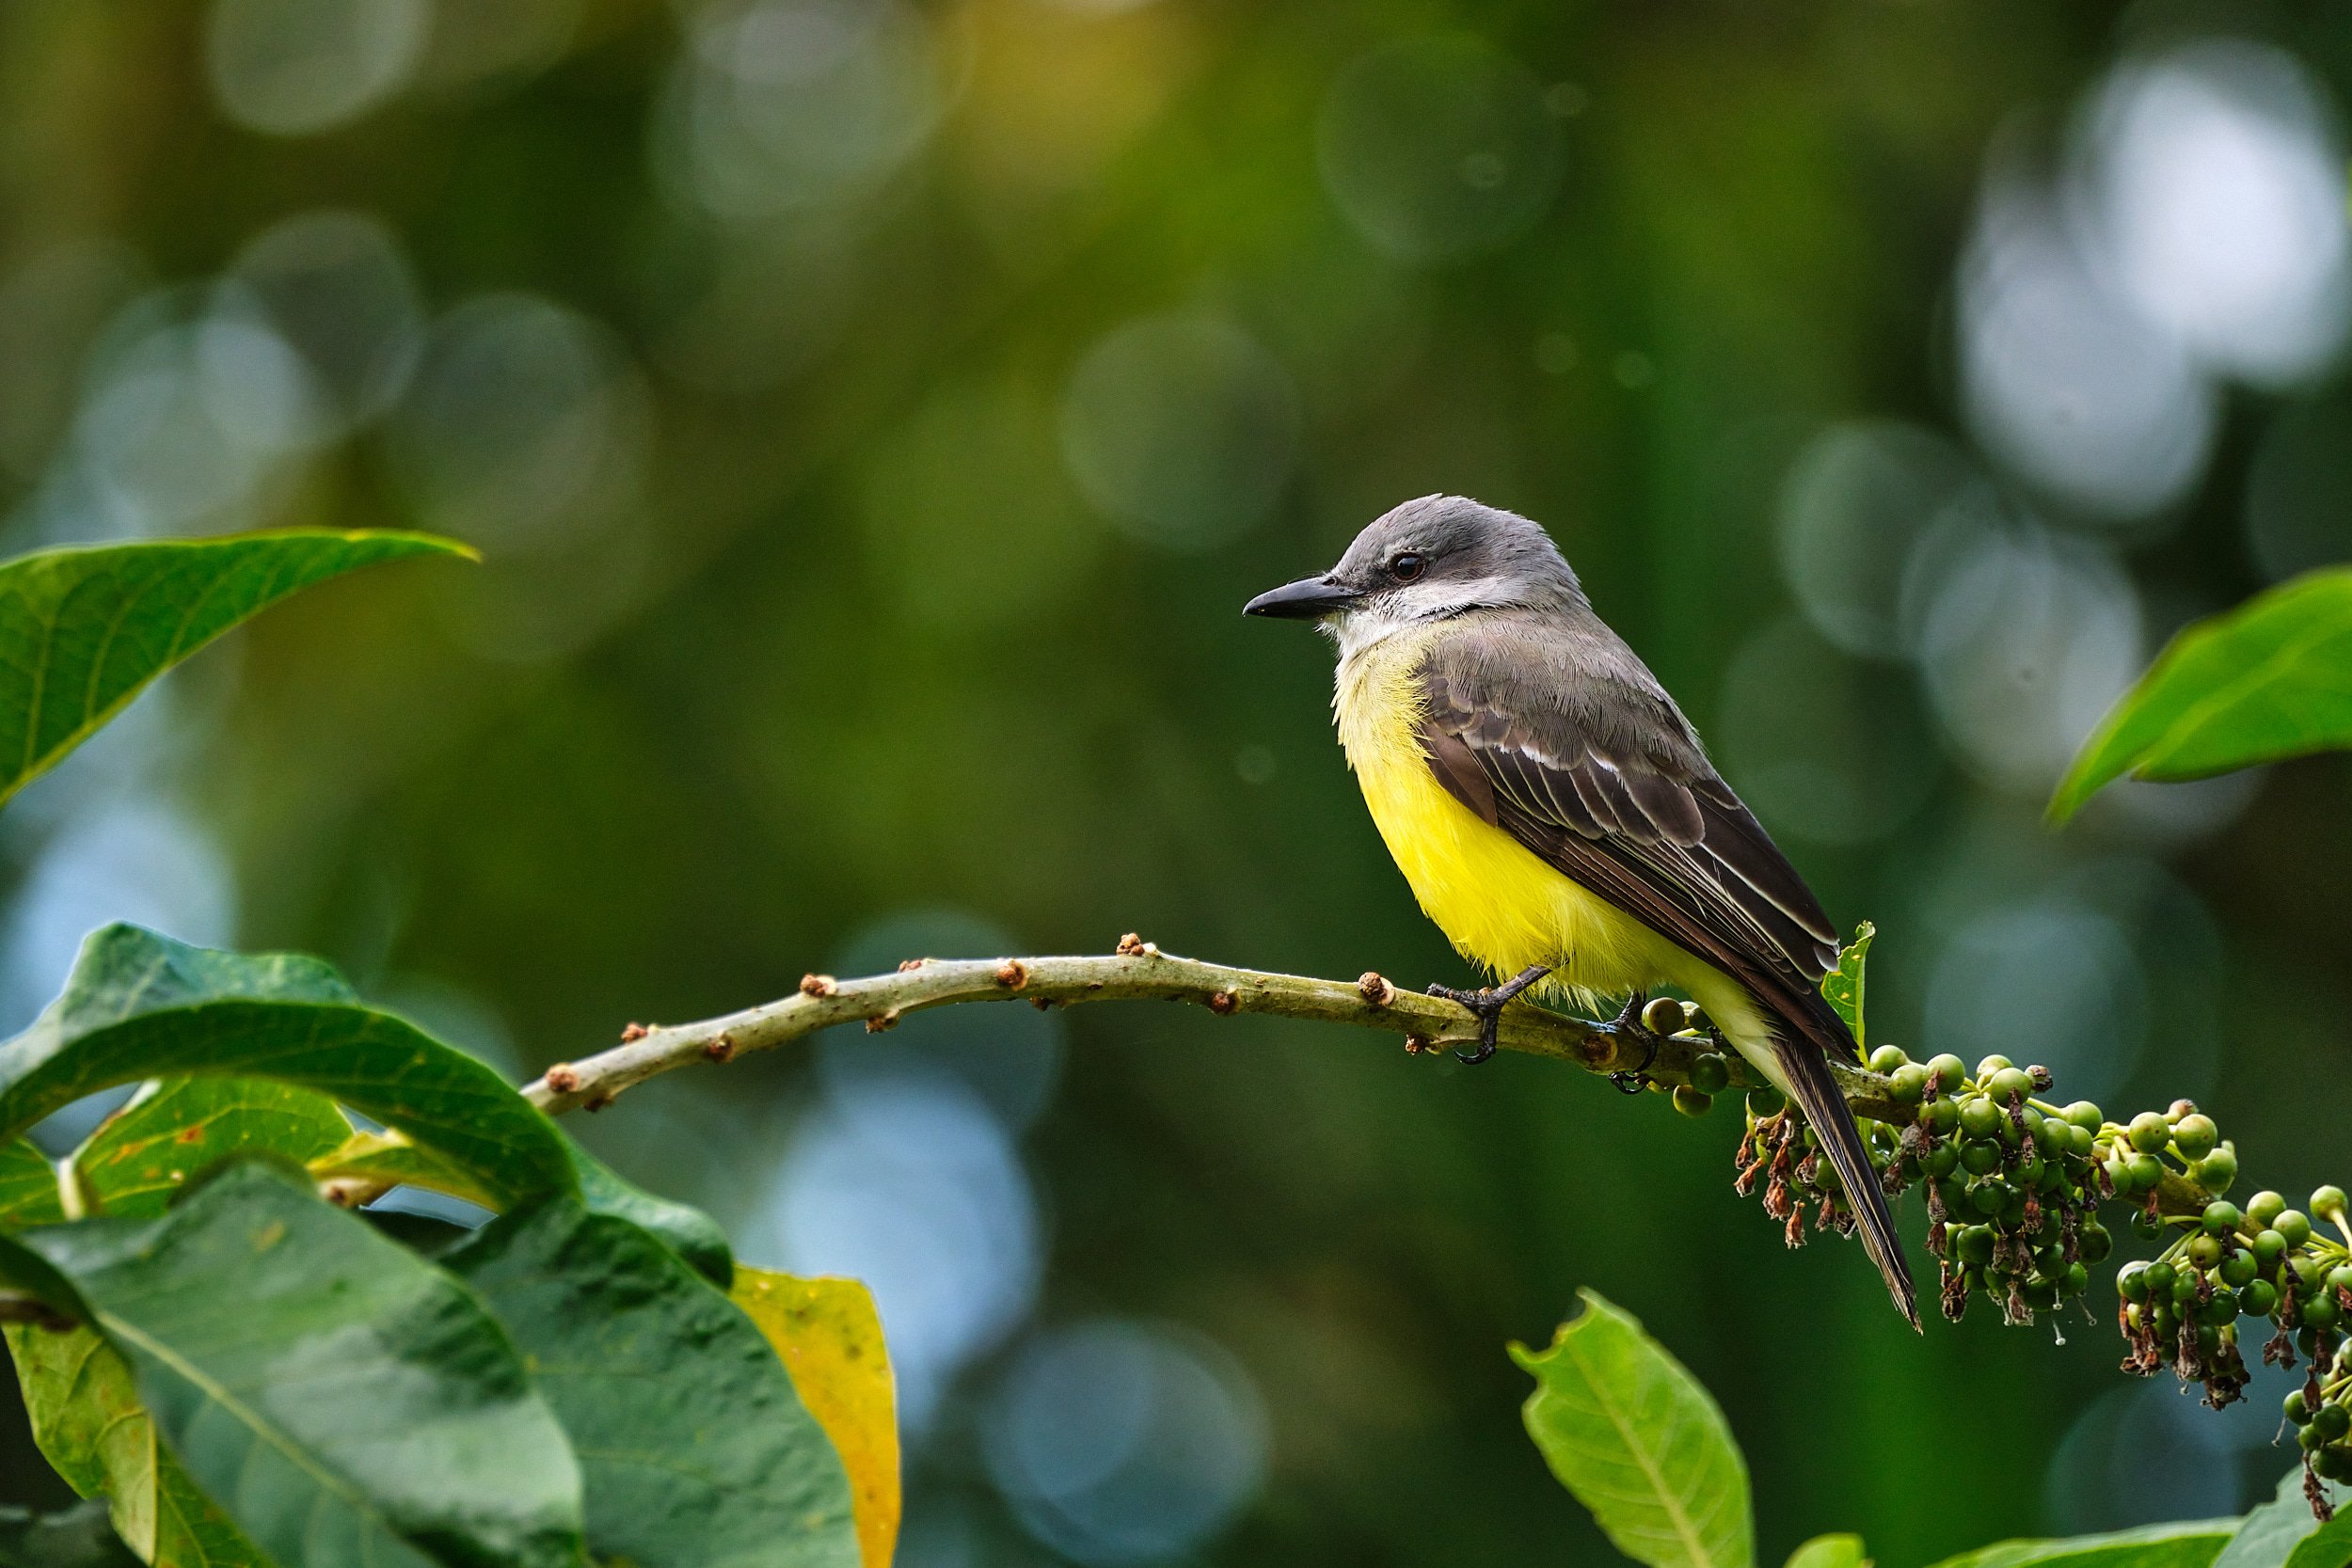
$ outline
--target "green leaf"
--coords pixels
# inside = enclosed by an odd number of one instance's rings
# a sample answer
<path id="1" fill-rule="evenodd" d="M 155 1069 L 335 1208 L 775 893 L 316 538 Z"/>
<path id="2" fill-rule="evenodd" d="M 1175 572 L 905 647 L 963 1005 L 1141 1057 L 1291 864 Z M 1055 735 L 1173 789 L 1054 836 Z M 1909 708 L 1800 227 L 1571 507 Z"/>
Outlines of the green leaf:
<path id="1" fill-rule="evenodd" d="M 1872 1568 L 1871 1560 L 1867 1558 L 1862 1537 L 1852 1534 L 1830 1534 L 1817 1537 L 1802 1544 L 1788 1560 L 1786 1568 Z"/>
<path id="2" fill-rule="evenodd" d="M 567 1137 L 564 1141 L 579 1183 L 580 1199 L 590 1211 L 625 1218 L 658 1236 L 707 1277 L 723 1289 L 732 1281 L 734 1267 L 731 1249 L 723 1229 L 710 1217 L 693 1207 L 658 1196 L 629 1183 Z M 482 1185 L 466 1169 L 392 1132 L 356 1133 L 333 1149 L 310 1158 L 309 1168 L 319 1180 L 351 1179 L 368 1182 L 414 1185 L 491 1208 L 499 1207 L 499 1196 Z"/>
<path id="3" fill-rule="evenodd" d="M 842 1463 L 759 1330 L 722 1293 L 648 1232 L 622 1218 L 591 1213 L 575 1200 L 556 1196 L 502 1217 L 442 1257 L 442 1264 L 468 1281 L 501 1319 L 536 1369 L 538 1386 L 569 1434 L 583 1473 L 588 1544 L 596 1560 L 662 1568 L 857 1568 L 859 1554 L 850 1487 Z"/>
<path id="4" fill-rule="evenodd" d="M 36 1443 L 59 1475 L 83 1497 L 108 1498 L 114 1528 L 140 1558 L 163 1568 L 272 1568 L 157 1441 L 152 1421 L 139 1403 L 131 1369 L 113 1346 L 87 1325 L 61 1332 L 10 1324 L 7 1336 Z"/>
<path id="5" fill-rule="evenodd" d="M 366 565 L 419 555 L 472 555 L 462 544 L 416 533 L 302 530 L 190 541 L 159 541 L 42 551 L 0 563 L 0 803 L 6 800 L 111 718 L 158 675 L 232 626 L 297 590 Z"/>
<path id="6" fill-rule="evenodd" d="M 118 1084 L 180 1074 L 262 1077 L 331 1096 L 470 1170 L 487 1189 L 510 1202 L 578 1184 L 566 1142 L 548 1119 L 483 1063 L 427 1036 L 402 1018 L 361 1003 L 329 966 L 294 955 L 249 956 L 195 947 L 135 927 L 115 924 L 87 938 L 65 990 L 25 1032 L 0 1047 L 0 1138 L 12 1136 L 83 1096 Z"/>
<path id="7" fill-rule="evenodd" d="M 0 1506 L 0 1568 L 137 1568 L 139 1560 L 130 1552 L 109 1525 L 104 1502 L 92 1500 L 56 1513 L 40 1514 L 17 1506 Z"/>
<path id="8" fill-rule="evenodd" d="M 1751 1568 L 1755 1554 L 1747 1469 L 1720 1409 L 1703 1386 L 1629 1315 L 1591 1290 L 1579 1292 L 1586 1310 L 1559 1328 L 1549 1348 L 1538 1354 L 1514 1343 L 1509 1353 L 1538 1383 L 1522 1409 L 1526 1427 L 1557 1478 L 1586 1506 L 1620 1551 L 1651 1568 Z"/>
<path id="9" fill-rule="evenodd" d="M 171 1453 L 270 1560 L 309 1568 L 421 1568 L 427 1564 L 514 1564 L 520 1568 L 582 1568 L 580 1472 L 555 1419 L 501 1327 L 467 1288 L 348 1213 L 319 1201 L 303 1178 L 252 1160 L 228 1165 L 155 1220 L 100 1219 L 0 1239 L 0 1270 L 29 1289 L 43 1290 L 47 1268 L 69 1280 L 82 1309 L 132 1366 L 139 1397 Z"/>
<path id="10" fill-rule="evenodd" d="M 2280 1483 L 2273 1500 L 2251 1511 L 2212 1568 L 2341 1568 L 2352 1560 L 2352 1508 L 2340 1512 L 2334 1520 L 2323 1526 L 2314 1515 L 2304 1492 L 2304 1471 L 2299 1464 L 2291 1467 Z M 2328 1488 L 2331 1499 L 2340 1498 L 2340 1490 Z"/>
<path id="11" fill-rule="evenodd" d="M 65 1216 L 59 1193 L 56 1169 L 43 1153 L 26 1138 L 19 1137 L 0 1143 L 0 1227 L 14 1228 L 62 1222 Z"/>
<path id="12" fill-rule="evenodd" d="M 266 1080 L 209 1078 L 153 1081 L 101 1125 L 70 1160 L 91 1213 L 148 1215 L 161 1212 L 188 1179 L 225 1156 L 260 1149 L 302 1162 L 338 1147 L 351 1135 L 351 1126 L 330 1099 L 315 1092 Z"/>
<path id="13" fill-rule="evenodd" d="M 732 1251 L 723 1228 L 706 1213 L 691 1206 L 656 1196 L 626 1180 L 566 1136 L 564 1142 L 578 1180 L 580 1199 L 592 1212 L 612 1215 L 631 1222 L 660 1238 L 698 1272 L 724 1291 L 732 1283 L 734 1269 Z"/>
<path id="14" fill-rule="evenodd" d="M 1850 1030 L 1858 1049 L 1865 1049 L 1865 987 L 1867 958 L 1876 933 L 1874 924 L 1867 920 L 1858 925 L 1853 942 L 1842 949 L 1837 966 L 1823 977 L 1820 983 L 1821 993 Z"/>
<path id="15" fill-rule="evenodd" d="M 2308 574 L 2180 632 L 2093 732 L 2052 797 L 2048 816 L 2062 823 L 2102 786 L 2126 772 L 2144 779 L 2179 781 L 2322 751 L 2352 747 L 2352 567 L 2332 567 Z"/>
<path id="16" fill-rule="evenodd" d="M 2236 1528 L 2237 1520 L 2226 1519 L 2161 1525 L 2114 1533 L 2058 1540 L 2029 1540 L 2004 1542 L 1943 1560 L 1933 1568 L 2210 1568 Z"/>

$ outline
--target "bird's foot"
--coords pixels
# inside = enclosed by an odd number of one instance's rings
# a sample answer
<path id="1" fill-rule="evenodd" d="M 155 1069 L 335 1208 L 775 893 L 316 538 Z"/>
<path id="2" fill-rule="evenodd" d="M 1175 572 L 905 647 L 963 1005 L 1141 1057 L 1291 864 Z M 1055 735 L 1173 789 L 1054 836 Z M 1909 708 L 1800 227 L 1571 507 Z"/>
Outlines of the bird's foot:
<path id="1" fill-rule="evenodd" d="M 1499 1021 L 1503 1006 L 1550 973 L 1550 966 L 1532 966 L 1502 985 L 1467 990 L 1432 984 L 1426 993 L 1460 1004 L 1478 1017 L 1480 1024 L 1479 1044 L 1474 1050 L 1455 1052 L 1456 1059 L 1470 1066 L 1487 1061 L 1498 1050 Z"/>
<path id="2" fill-rule="evenodd" d="M 1630 994 L 1616 1019 L 1605 1027 L 1609 1033 L 1626 1037 L 1644 1048 L 1642 1059 L 1636 1068 L 1613 1072 L 1609 1079 L 1620 1092 L 1629 1095 L 1638 1094 L 1653 1085 L 1647 1069 L 1656 1061 L 1661 1037 L 1642 1022 L 1642 1014 L 1648 1002 L 1647 994 L 1637 990 Z"/>

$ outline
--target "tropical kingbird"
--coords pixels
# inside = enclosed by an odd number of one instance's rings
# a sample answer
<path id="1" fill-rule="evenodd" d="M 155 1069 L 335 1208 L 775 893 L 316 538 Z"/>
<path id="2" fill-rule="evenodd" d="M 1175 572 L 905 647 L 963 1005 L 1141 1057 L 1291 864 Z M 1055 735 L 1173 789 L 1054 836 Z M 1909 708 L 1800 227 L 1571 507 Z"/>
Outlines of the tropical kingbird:
<path id="1" fill-rule="evenodd" d="M 1836 931 L 1800 876 L 1710 763 L 1690 722 L 1642 660 L 1595 612 L 1568 562 L 1537 523 L 1461 497 L 1431 496 L 1404 503 L 1365 528 L 1331 571 L 1258 595 L 1246 613 L 1316 621 L 1339 646 L 1335 711 L 1340 737 L 1379 832 L 1423 909 L 1462 954 L 1502 983 L 1470 992 L 1433 987 L 1480 1016 L 1483 1041 L 1469 1062 L 1490 1056 L 1502 1006 L 1533 985 L 1580 1000 L 1628 995 L 1625 1027 L 1650 989 L 1670 984 L 1692 998 L 1736 1049 L 1803 1111 L 1837 1174 L 1867 1250 L 1902 1312 L 1917 1326 L 1915 1294 L 1883 1193 L 1828 1063 L 1858 1059 L 1856 1041 L 1817 987 L 1839 956 Z"/>

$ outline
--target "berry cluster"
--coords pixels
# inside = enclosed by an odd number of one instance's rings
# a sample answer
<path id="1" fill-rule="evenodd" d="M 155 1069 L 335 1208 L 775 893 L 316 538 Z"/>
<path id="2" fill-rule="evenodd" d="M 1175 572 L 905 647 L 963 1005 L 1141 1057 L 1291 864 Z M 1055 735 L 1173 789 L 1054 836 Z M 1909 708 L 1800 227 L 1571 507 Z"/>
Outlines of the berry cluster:
<path id="1" fill-rule="evenodd" d="M 2008 1323 L 2027 1323 L 2087 1291 L 2090 1272 L 2115 1245 L 2097 1211 L 2104 1202 L 2129 1206 L 2135 1234 L 2167 1243 L 2155 1259 L 2127 1262 L 2117 1275 L 2125 1371 L 2146 1376 L 2169 1367 L 2217 1408 L 2239 1398 L 2249 1380 L 2241 1336 L 2256 1335 L 2264 1360 L 2288 1368 L 2308 1361 L 2307 1381 L 2284 1402 L 2312 1476 L 2352 1482 L 2352 1216 L 2343 1189 L 2322 1186 L 2299 1212 L 2272 1191 L 2253 1196 L 2242 1211 L 2223 1196 L 2238 1176 L 2237 1153 L 2210 1118 L 2186 1100 L 2118 1124 L 2089 1101 L 2052 1104 L 2050 1072 L 1989 1055 L 1971 1071 L 1954 1055 L 1915 1063 L 1897 1047 L 1880 1046 L 1867 1061 L 1899 1121 L 1861 1120 L 1884 1192 L 1924 1187 L 1945 1316 L 1957 1321 L 1979 1293 L 1996 1303 Z M 1845 1196 L 1811 1129 L 1770 1088 L 1749 1093 L 1737 1186 L 1744 1196 L 1763 1182 L 1766 1210 L 1783 1222 L 1789 1245 L 1802 1244 L 1809 1211 L 1814 1229 L 1852 1230 Z M 2313 1219 L 2334 1227 L 2344 1240 L 2321 1233 Z M 2326 1510 L 2315 1481 L 2306 1490 Z"/>

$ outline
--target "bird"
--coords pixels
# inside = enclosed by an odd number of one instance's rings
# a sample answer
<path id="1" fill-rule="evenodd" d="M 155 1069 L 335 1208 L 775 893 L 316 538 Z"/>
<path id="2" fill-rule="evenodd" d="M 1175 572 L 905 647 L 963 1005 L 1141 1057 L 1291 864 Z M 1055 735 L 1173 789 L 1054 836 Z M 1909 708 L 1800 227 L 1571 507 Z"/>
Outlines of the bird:
<path id="1" fill-rule="evenodd" d="M 1480 1044 L 1464 1061 L 1491 1056 L 1502 1007 L 1529 990 L 1593 1007 L 1604 996 L 1629 998 L 1616 1026 L 1640 1036 L 1636 1011 L 1652 990 L 1673 986 L 1696 1003 L 1731 1046 L 1802 1111 L 1839 1178 L 1866 1249 L 1902 1314 L 1918 1328 L 1916 1294 L 1888 1205 L 1829 1064 L 1858 1061 L 1855 1037 L 1818 989 L 1839 958 L 1838 932 L 1804 879 L 1709 760 L 1695 729 L 1644 661 L 1598 615 L 1559 546 L 1536 521 L 1463 497 L 1435 494 L 1402 503 L 1365 527 L 1331 569 L 1251 598 L 1246 615 L 1313 621 L 1337 646 L 1334 714 L 1340 741 L 1379 833 L 1423 911 L 1463 956 L 1499 982 L 1476 990 L 1429 989 L 1468 1006 L 1480 1021 Z"/>

